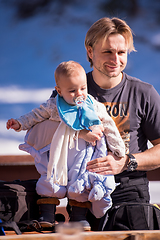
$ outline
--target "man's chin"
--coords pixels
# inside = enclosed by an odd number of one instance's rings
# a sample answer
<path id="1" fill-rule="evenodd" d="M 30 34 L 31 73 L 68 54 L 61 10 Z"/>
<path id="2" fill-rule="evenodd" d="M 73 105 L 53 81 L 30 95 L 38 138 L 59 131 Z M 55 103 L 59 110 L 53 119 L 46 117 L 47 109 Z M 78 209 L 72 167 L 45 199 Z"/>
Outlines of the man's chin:
<path id="1" fill-rule="evenodd" d="M 121 72 L 118 73 L 116 72 L 117 73 L 114 72 L 106 74 L 107 75 L 111 78 L 115 78 L 119 76 Z"/>

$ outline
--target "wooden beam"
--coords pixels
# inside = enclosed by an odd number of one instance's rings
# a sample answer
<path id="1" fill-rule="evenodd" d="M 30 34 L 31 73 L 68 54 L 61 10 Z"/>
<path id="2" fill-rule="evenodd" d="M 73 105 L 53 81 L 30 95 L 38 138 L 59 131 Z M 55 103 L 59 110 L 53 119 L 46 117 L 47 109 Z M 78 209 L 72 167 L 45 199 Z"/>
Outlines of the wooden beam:
<path id="1" fill-rule="evenodd" d="M 22 165 L 34 165 L 34 159 L 31 155 L 27 154 L 28 155 L 0 155 L 0 166 L 13 166 L 17 165 L 15 166 Z"/>
<path id="2" fill-rule="evenodd" d="M 84 232 L 81 234 L 82 238 L 80 238 L 80 234 L 77 235 L 79 236 L 73 236 L 73 235 L 66 239 L 73 240 L 160 240 L 160 230 L 156 230 L 152 231 L 150 230 L 146 230 L 148 231 L 125 231 L 97 232 Z M 21 235 L 8 235 L 0 237 L 0 240 L 46 240 L 59 240 L 61 239 L 59 234 L 57 233 L 36 234 L 26 233 L 24 234 L 24 233 Z"/>
<path id="3" fill-rule="evenodd" d="M 27 154 L 28 155 L 0 155 L 0 169 L 3 166 L 9 167 L 14 166 L 34 166 L 34 159 L 31 155 Z M 147 172 L 147 176 L 150 182 L 151 181 L 160 181 L 160 168 L 150 171 Z M 37 173 L 36 176 L 37 178 Z"/>

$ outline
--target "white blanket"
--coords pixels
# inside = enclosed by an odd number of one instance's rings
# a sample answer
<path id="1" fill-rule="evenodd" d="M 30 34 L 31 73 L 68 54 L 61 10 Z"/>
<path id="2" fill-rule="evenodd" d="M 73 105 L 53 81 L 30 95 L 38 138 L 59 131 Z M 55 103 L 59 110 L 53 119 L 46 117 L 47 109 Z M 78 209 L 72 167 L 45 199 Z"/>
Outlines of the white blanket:
<path id="1" fill-rule="evenodd" d="M 47 171 L 47 179 L 48 181 L 51 177 L 53 172 L 53 182 L 63 186 L 66 186 L 68 182 L 68 174 L 67 163 L 68 149 L 68 145 L 70 149 L 74 147 L 74 139 L 76 132 L 76 131 L 69 127 L 63 122 L 61 122 L 58 127 L 52 139 L 52 140 L 50 148 L 50 154 L 48 166 Z"/>

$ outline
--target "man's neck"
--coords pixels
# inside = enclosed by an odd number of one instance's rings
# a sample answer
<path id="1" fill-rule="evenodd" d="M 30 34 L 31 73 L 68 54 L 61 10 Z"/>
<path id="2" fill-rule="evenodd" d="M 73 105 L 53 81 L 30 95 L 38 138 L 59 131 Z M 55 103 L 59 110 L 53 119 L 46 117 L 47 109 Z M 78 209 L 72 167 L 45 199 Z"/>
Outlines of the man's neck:
<path id="1" fill-rule="evenodd" d="M 110 89 L 116 86 L 121 82 L 123 77 L 123 73 L 119 73 L 121 74 L 116 77 L 109 77 L 98 71 L 93 70 L 92 73 L 93 78 L 97 85 L 102 88 L 105 89 Z"/>

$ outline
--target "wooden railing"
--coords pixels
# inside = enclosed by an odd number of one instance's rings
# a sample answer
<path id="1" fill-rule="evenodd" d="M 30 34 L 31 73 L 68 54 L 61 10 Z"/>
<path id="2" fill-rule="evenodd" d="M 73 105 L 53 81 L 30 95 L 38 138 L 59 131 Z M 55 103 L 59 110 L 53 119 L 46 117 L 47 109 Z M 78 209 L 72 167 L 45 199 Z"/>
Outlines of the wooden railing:
<path id="1" fill-rule="evenodd" d="M 39 177 L 40 176 L 35 167 L 34 160 L 32 156 L 30 155 L 0 155 L 0 180 L 9 181 L 17 180 L 18 179 L 22 180 L 33 179 L 38 179 Z"/>
<path id="2" fill-rule="evenodd" d="M 81 235 L 81 239 L 80 236 L 74 238 L 73 236 L 69 238 L 65 238 L 65 239 L 72 240 L 116 240 L 160 240 L 160 230 L 156 230 L 152 231 L 150 230 L 146 230 L 148 231 L 125 231 L 97 232 L 83 232 Z M 34 234 L 26 233 L 27 234 L 17 235 L 8 235 L 0 237 L 0 240 L 16 240 L 14 239 L 21 240 L 59 240 L 61 239 L 58 233 L 35 234 Z"/>
<path id="3" fill-rule="evenodd" d="M 0 155 L 0 180 L 12 181 L 13 180 L 18 179 L 22 180 L 31 179 L 37 179 L 39 178 L 39 174 L 36 169 L 34 164 L 34 160 L 32 156 L 28 155 Z M 150 171 L 147 173 L 149 181 L 160 181 L 160 168 L 158 168 L 158 169 Z"/>

